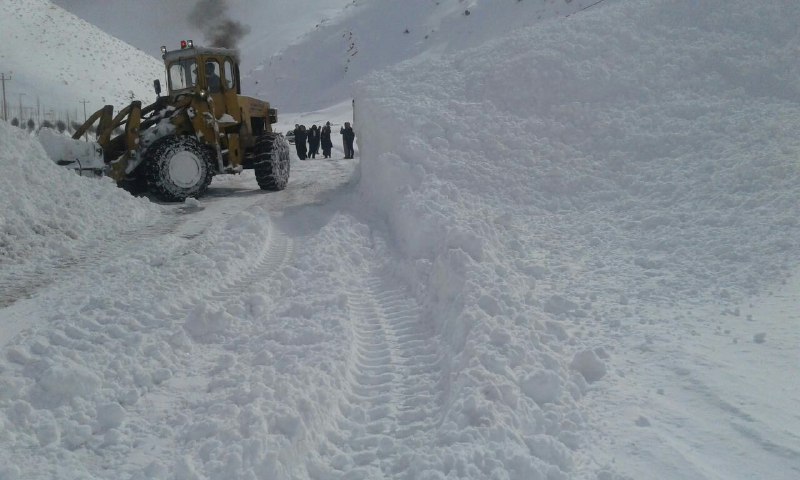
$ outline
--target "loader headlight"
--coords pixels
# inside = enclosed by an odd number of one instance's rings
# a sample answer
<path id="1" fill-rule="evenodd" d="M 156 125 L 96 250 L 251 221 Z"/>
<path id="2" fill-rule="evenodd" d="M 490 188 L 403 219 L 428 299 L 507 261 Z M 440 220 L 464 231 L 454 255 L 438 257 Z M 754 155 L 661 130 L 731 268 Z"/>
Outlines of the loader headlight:
<path id="1" fill-rule="evenodd" d="M 167 47 L 165 46 L 161 46 L 161 49 L 162 55 L 166 54 L 167 50 Z"/>

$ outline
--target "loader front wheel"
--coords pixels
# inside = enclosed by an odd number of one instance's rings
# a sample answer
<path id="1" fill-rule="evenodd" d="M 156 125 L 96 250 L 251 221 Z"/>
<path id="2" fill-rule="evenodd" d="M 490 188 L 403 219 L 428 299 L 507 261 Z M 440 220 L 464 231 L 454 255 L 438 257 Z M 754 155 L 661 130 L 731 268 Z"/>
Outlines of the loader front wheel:
<path id="1" fill-rule="evenodd" d="M 160 200 L 167 201 L 182 201 L 189 197 L 198 197 L 202 195 L 209 185 L 213 176 L 213 172 L 208 152 L 197 140 L 191 137 L 166 136 L 156 141 L 147 151 L 145 162 L 145 175 L 148 191 Z"/>
<path id="2" fill-rule="evenodd" d="M 266 190 L 277 191 L 285 189 L 288 183 L 290 172 L 290 168 L 289 145 L 283 135 L 274 133 L 266 133 L 257 138 L 254 148 L 254 159 L 253 166 L 255 175 L 257 182 L 262 190 Z"/>

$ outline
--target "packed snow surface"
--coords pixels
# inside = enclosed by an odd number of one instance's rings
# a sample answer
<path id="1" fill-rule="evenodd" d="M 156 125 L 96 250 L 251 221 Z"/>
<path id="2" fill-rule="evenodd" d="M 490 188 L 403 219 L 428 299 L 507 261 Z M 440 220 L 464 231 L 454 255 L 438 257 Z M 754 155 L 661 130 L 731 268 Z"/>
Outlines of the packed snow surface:
<path id="1" fill-rule="evenodd" d="M 632 0 L 605 4 L 506 33 L 497 26 L 492 40 L 465 51 L 422 56 L 373 73 L 355 87 L 352 119 L 349 100 L 324 112 L 281 114 L 280 132 L 296 124 L 354 121 L 359 158 L 293 161 L 290 184 L 284 192 L 261 193 L 251 173 L 216 178 L 206 197 L 179 205 L 153 205 L 99 182 L 54 169 L 37 141 L 0 122 L 1 165 L 9 174 L 1 199 L 16 206 L 3 216 L 2 289 L 16 288 L 14 268 L 31 272 L 20 295 L 6 296 L 0 316 L 0 479 L 10 479 L 480 479 L 796 479 L 800 473 L 800 381 L 797 370 L 800 225 L 800 153 L 796 22 L 800 9 L 794 2 Z M 74 208 L 56 208 L 66 195 Z M 92 253 L 62 262 L 73 251 Z"/>

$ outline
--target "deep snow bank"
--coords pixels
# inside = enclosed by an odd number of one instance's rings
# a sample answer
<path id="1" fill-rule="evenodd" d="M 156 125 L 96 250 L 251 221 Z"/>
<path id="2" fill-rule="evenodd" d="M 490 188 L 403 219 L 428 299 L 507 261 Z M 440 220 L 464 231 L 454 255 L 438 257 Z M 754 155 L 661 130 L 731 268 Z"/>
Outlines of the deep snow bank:
<path id="1" fill-rule="evenodd" d="M 0 120 L 0 167 L 4 173 L 0 177 L 0 201 L 5 206 L 0 221 L 0 263 L 23 263 L 35 255 L 38 262 L 44 257 L 69 258 L 76 246 L 92 240 L 110 239 L 157 213 L 159 208 L 145 199 L 135 198 L 115 185 L 110 179 L 93 179 L 80 177 L 70 170 L 57 166 L 47 155 L 35 137 Z"/>
<path id="2" fill-rule="evenodd" d="M 798 138 L 798 104 L 797 71 L 785 61 L 798 45 L 791 22 L 800 7 L 775 0 L 754 8 L 747 2 L 675 5 L 668 2 L 640 1 L 549 22 L 466 54 L 429 62 L 411 63 L 372 77 L 361 88 L 356 111 L 363 154 L 362 191 L 391 219 L 390 223 L 411 258 L 432 258 L 455 246 L 481 261 L 480 242 L 467 241 L 472 237 L 517 237 L 517 249 L 527 255 L 541 250 L 571 263 L 570 269 L 591 279 L 611 273 L 624 275 L 627 296 L 643 297 L 658 294 L 672 298 L 723 284 L 734 293 L 757 289 L 758 281 L 784 267 L 787 254 L 797 246 Z M 441 232 L 437 246 L 416 240 L 432 238 L 415 233 L 425 229 Z"/>
<path id="3" fill-rule="evenodd" d="M 360 191 L 365 204 L 385 219 L 406 261 L 398 269 L 412 282 L 430 313 L 430 320 L 451 348 L 451 409 L 441 427 L 442 436 L 457 432 L 462 443 L 442 445 L 449 452 L 490 444 L 488 457 L 535 478 L 571 471 L 583 423 L 579 404 L 587 383 L 603 378 L 608 352 L 592 338 L 600 331 L 614 331 L 639 306 L 685 302 L 714 295 L 730 297 L 755 291 L 796 263 L 800 184 L 798 127 L 800 123 L 795 63 L 787 61 L 798 46 L 794 29 L 800 6 L 779 0 L 752 5 L 751 1 L 672 2 L 653 0 L 610 5 L 564 19 L 554 19 L 463 54 L 410 62 L 369 77 L 357 90 L 355 118 L 362 158 Z M 541 449 L 540 434 L 546 434 L 550 447 Z"/>

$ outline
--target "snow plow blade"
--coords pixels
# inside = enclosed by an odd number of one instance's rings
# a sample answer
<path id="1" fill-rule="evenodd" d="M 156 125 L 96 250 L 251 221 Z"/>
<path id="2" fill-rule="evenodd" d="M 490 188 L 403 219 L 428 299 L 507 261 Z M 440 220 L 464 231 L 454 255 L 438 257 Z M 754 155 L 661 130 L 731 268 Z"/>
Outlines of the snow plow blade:
<path id="1" fill-rule="evenodd" d="M 103 176 L 106 168 L 103 156 L 103 149 L 97 142 L 86 142 L 82 140 L 75 140 L 57 133 L 50 129 L 43 129 L 38 133 L 38 138 L 48 156 L 58 165 L 73 169 L 82 176 Z"/>
<path id="2" fill-rule="evenodd" d="M 139 142 L 139 130 L 142 112 L 141 102 L 136 100 L 113 117 L 113 106 L 107 105 L 96 112 L 69 138 L 47 130 L 40 132 L 39 139 L 50 158 L 59 165 L 74 169 L 81 175 L 98 176 L 108 175 L 118 182 L 125 178 L 128 161 L 134 154 Z M 88 142 L 80 138 L 86 136 L 94 123 L 98 123 L 96 130 L 96 141 Z M 121 128 L 124 130 L 113 138 L 111 136 Z"/>

